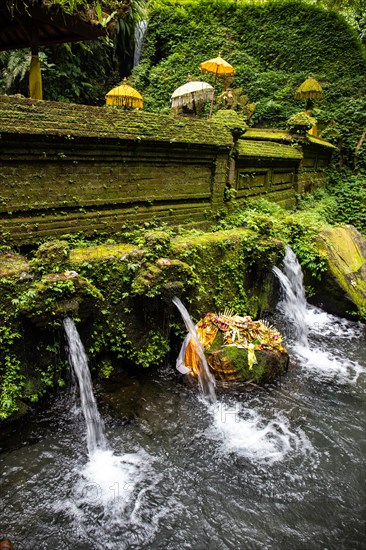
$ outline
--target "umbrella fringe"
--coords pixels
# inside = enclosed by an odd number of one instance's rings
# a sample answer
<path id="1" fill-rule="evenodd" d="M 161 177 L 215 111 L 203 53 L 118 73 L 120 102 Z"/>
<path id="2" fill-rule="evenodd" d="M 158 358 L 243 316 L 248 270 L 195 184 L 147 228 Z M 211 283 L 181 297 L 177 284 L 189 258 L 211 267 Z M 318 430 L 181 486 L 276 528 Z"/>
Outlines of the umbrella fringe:
<path id="1" fill-rule="evenodd" d="M 213 88 L 208 90 L 203 90 L 196 94 L 192 93 L 172 98 L 171 103 L 172 108 L 175 108 L 185 106 L 192 108 L 193 104 L 194 103 L 198 104 L 212 99 L 213 93 Z"/>
<path id="2" fill-rule="evenodd" d="M 141 99 L 137 98 L 133 98 L 118 96 L 112 96 L 108 97 L 107 95 L 106 100 L 106 104 L 109 105 L 121 107 L 127 107 L 143 109 L 143 102 Z"/>
<path id="3" fill-rule="evenodd" d="M 299 100 L 304 99 L 321 99 L 322 97 L 322 92 L 316 91 L 312 91 L 314 92 L 297 92 L 295 95 L 295 99 Z"/>

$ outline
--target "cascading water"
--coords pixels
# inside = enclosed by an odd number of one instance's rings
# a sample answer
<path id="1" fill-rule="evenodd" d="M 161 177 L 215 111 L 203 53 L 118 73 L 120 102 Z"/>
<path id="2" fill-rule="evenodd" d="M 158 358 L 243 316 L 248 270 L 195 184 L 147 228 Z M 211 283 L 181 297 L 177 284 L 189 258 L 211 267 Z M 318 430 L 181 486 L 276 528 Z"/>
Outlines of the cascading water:
<path id="1" fill-rule="evenodd" d="M 76 505 L 78 516 L 84 508 L 103 505 L 106 523 L 122 516 L 131 499 L 137 483 L 141 480 L 148 470 L 150 457 L 142 451 L 135 453 L 129 453 L 118 456 L 109 447 L 104 432 L 104 424 L 98 411 L 93 391 L 91 378 L 86 354 L 77 329 L 72 319 L 66 318 L 64 322 L 64 327 L 67 338 L 69 360 L 77 379 L 80 391 L 81 408 L 86 422 L 87 438 L 87 447 L 90 461 L 79 471 L 79 477 L 74 488 L 74 500 L 72 506 Z M 140 467 L 145 462 L 144 473 Z"/>
<path id="2" fill-rule="evenodd" d="M 224 397 L 217 401 L 215 390 L 216 382 L 214 377 L 211 373 L 194 325 L 188 312 L 180 300 L 174 296 L 173 302 L 179 310 L 185 323 L 188 333 L 184 341 L 177 359 L 177 370 L 183 374 L 191 371 L 184 363 L 186 348 L 192 337 L 197 347 L 201 363 L 199 378 L 200 388 L 206 402 L 208 415 L 210 419 L 210 425 L 206 432 L 208 438 L 219 441 L 225 453 L 233 451 L 242 456 L 249 456 L 253 461 L 272 463 L 282 459 L 288 453 L 296 453 L 298 449 L 307 454 L 312 447 L 300 430 L 291 431 L 285 418 L 279 415 L 268 422 L 259 414 L 249 408 L 241 407 L 238 402 L 227 401 Z"/>
<path id="3" fill-rule="evenodd" d="M 350 356 L 344 356 L 341 351 L 342 347 L 339 343 L 353 337 L 362 337 L 364 330 L 362 326 L 331 315 L 318 308 L 307 303 L 303 283 L 303 275 L 300 264 L 291 248 L 287 246 L 284 262 L 283 270 L 273 266 L 273 271 L 279 279 L 284 296 L 278 304 L 278 309 L 286 323 L 291 322 L 295 329 L 295 338 L 288 338 L 288 346 L 299 361 L 305 372 L 309 372 L 323 379 L 334 379 L 348 383 L 355 383 L 360 375 L 364 370 L 357 361 L 353 361 Z M 337 347 L 333 342 L 333 346 L 338 348 L 336 353 L 329 346 L 329 342 L 323 338 L 330 336 L 337 338 Z"/>
<path id="4" fill-rule="evenodd" d="M 85 465 L 84 425 L 75 419 L 63 394 L 13 427 L 0 426 L 0 535 L 9 537 L 16 548 L 66 548 L 104 550 L 183 548 L 279 548 L 285 550 L 305 548 L 338 548 L 360 550 L 365 549 L 365 458 L 364 415 L 366 404 L 366 381 L 363 373 L 356 378 L 355 364 L 366 370 L 365 330 L 363 326 L 328 314 L 308 304 L 306 312 L 310 359 L 300 360 L 296 343 L 291 337 L 287 343 L 294 362 L 280 385 L 253 393 L 220 394 L 216 406 L 206 406 L 178 383 L 171 368 L 126 371 L 98 383 L 98 394 L 114 451 L 98 449 Z M 281 316 L 277 321 L 287 323 Z"/>
<path id="5" fill-rule="evenodd" d="M 287 247 L 284 259 L 284 266 L 283 271 L 276 267 L 271 268 L 279 279 L 283 292 L 283 299 L 278 303 L 278 308 L 287 319 L 294 324 L 296 332 L 297 339 L 302 346 L 308 347 L 307 329 L 306 320 L 306 311 L 307 305 L 303 283 L 303 274 L 299 263 L 295 254 L 290 247 Z"/>
<path id="6" fill-rule="evenodd" d="M 283 550 L 295 548 L 340 548 L 358 550 L 365 549 L 365 461 L 364 414 L 366 403 L 366 355 L 364 326 L 331 315 L 305 303 L 299 331 L 307 336 L 308 347 L 299 344 L 299 337 L 288 339 L 290 353 L 296 360 L 280 386 L 263 393 L 222 395 L 215 405 L 204 406 L 178 385 L 170 369 L 154 370 L 141 376 L 121 377 L 102 383 L 98 394 L 108 409 L 108 432 L 118 456 L 106 448 L 102 425 L 95 436 L 90 436 L 92 453 L 86 465 L 80 466 L 85 444 L 75 434 L 82 428 L 65 404 L 64 396 L 10 430 L 0 426 L 0 538 L 6 534 L 17 548 L 92 548 L 96 550 L 110 550 L 178 548 L 276 548 L 280 545 Z M 69 341 L 70 359 L 83 390 L 86 412 L 87 427 L 95 425 L 88 418 L 99 415 L 96 410 L 85 353 L 73 321 L 66 319 L 65 330 Z M 173 301 L 184 317 L 190 338 L 195 338 L 194 326 L 179 299 Z M 286 259 L 283 275 L 286 291 L 292 299 L 300 294 L 292 287 Z M 286 293 L 280 307 L 284 324 L 293 317 L 285 307 Z"/>
<path id="7" fill-rule="evenodd" d="M 147 20 L 141 20 L 136 24 L 134 36 L 134 51 L 133 68 L 139 63 L 140 59 L 145 35 L 147 30 L 148 22 Z"/>
<path id="8" fill-rule="evenodd" d="M 177 368 L 182 374 L 189 372 L 190 369 L 184 365 L 184 354 L 185 348 L 191 338 L 194 342 L 197 349 L 201 364 L 198 376 L 199 384 L 202 393 L 205 399 L 211 404 L 215 403 L 216 399 L 215 387 L 216 385 L 215 379 L 210 370 L 206 360 L 203 348 L 200 342 L 193 322 L 187 310 L 179 298 L 173 296 L 173 302 L 180 312 L 187 329 L 189 333 L 184 341 L 181 352 L 177 360 Z"/>
<path id="9" fill-rule="evenodd" d="M 86 422 L 87 438 L 87 445 L 89 457 L 98 449 L 105 449 L 107 445 L 104 433 L 104 426 L 97 407 L 93 391 L 91 378 L 86 354 L 77 329 L 72 319 L 66 318 L 64 321 L 64 327 L 67 338 L 69 360 L 77 379 L 80 391 L 80 396 L 82 411 Z"/>

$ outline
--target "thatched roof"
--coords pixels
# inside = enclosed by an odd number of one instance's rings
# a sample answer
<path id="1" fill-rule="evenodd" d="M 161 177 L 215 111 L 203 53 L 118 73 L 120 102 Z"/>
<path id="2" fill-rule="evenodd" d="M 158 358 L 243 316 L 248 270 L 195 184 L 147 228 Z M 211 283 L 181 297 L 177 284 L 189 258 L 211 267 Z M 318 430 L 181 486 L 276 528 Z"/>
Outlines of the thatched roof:
<path id="1" fill-rule="evenodd" d="M 70 42 L 92 40 L 107 34 L 108 28 L 99 21 L 95 7 L 94 2 L 90 2 L 83 8 L 73 12 L 63 9 L 60 4 L 47 0 L 0 0 L 0 51 L 17 49 L 35 46 L 52 45 L 64 42 Z M 116 17 L 125 17 L 130 11 L 130 0 L 115 1 L 112 8 Z"/>

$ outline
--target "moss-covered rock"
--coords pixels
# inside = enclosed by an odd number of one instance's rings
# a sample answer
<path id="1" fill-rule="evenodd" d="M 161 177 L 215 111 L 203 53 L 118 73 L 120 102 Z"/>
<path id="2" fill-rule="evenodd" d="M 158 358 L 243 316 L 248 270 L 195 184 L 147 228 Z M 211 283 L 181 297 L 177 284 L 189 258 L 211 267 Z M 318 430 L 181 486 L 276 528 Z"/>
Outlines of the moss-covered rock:
<path id="1" fill-rule="evenodd" d="M 255 350 L 256 361 L 251 369 L 248 363 L 248 351 L 242 348 L 233 346 L 231 347 L 224 347 L 216 351 L 207 354 L 208 363 L 214 365 L 214 369 L 215 378 L 222 381 L 247 382 L 254 382 L 257 384 L 264 384 L 273 383 L 275 379 L 286 373 L 288 368 L 289 358 L 288 353 L 284 351 L 272 350 Z"/>
<path id="2" fill-rule="evenodd" d="M 0 254 L 0 277 L 6 277 L 14 275 L 20 276 L 24 278 L 28 278 L 31 277 L 30 272 L 30 267 L 27 259 L 23 256 L 14 252 L 9 250 L 4 252 Z"/>
<path id="3" fill-rule="evenodd" d="M 65 359 L 62 354 L 62 336 L 59 330 L 49 324 L 47 328 L 41 328 L 28 320 L 21 310 L 20 298 L 28 293 L 34 284 L 34 277 L 30 275 L 28 262 L 23 258 L 18 257 L 18 262 L 14 264 L 12 272 L 0 277 L 0 421 L 5 421 L 10 418 L 15 419 L 26 413 L 28 405 L 32 405 L 64 385 L 67 372 Z"/>
<path id="4" fill-rule="evenodd" d="M 186 290 L 198 285 L 199 280 L 189 265 L 179 260 L 166 258 L 160 258 L 154 263 L 148 263 L 138 274 L 132 284 L 131 290 L 133 294 L 142 296 L 153 297 L 158 295 L 167 296 L 168 299 L 172 299 L 174 295 L 181 295 Z"/>
<path id="5" fill-rule="evenodd" d="M 167 256 L 170 254 L 171 246 L 171 235 L 168 231 L 158 230 L 150 230 L 152 231 L 147 231 L 143 234 L 142 243 L 144 248 L 146 248 L 150 256 L 160 257 L 161 256 Z"/>
<path id="6" fill-rule="evenodd" d="M 37 324 L 41 326 L 59 326 L 63 318 L 69 315 L 73 315 L 78 316 L 81 304 L 83 304 L 84 312 L 88 310 L 90 314 L 97 306 L 92 302 L 104 300 L 101 292 L 85 278 L 72 271 L 66 271 L 63 273 L 57 274 L 49 274 L 36 281 L 21 295 L 17 301 L 17 305 L 20 312 Z"/>
<path id="7" fill-rule="evenodd" d="M 358 231 L 350 225 L 322 229 L 319 235 L 319 248 L 327 263 L 327 272 L 323 274 L 321 286 L 317 288 L 316 300 L 324 304 L 325 308 L 329 311 L 342 316 L 355 317 L 366 320 L 366 241 Z"/>
<path id="8" fill-rule="evenodd" d="M 247 125 L 243 118 L 236 111 L 230 110 L 219 110 L 214 116 L 212 120 L 216 123 L 230 130 L 233 135 L 235 141 L 244 133 L 247 128 Z"/>
<path id="9" fill-rule="evenodd" d="M 271 267 L 283 258 L 284 252 L 283 242 L 270 237 L 264 238 L 255 232 L 245 228 L 237 228 L 213 233 L 198 233 L 193 232 L 184 236 L 177 236 L 172 243 L 172 251 L 175 256 L 192 267 L 200 282 L 194 296 L 190 297 L 192 311 L 199 317 L 203 311 L 222 311 L 226 308 L 230 308 L 235 314 L 248 314 L 255 318 L 260 317 L 272 301 L 273 296 L 272 292 Z"/>
<path id="10" fill-rule="evenodd" d="M 269 307 L 272 295 L 271 265 L 278 263 L 283 255 L 283 246 L 280 241 L 244 228 L 207 233 L 192 231 L 175 235 L 161 231 L 149 231 L 132 237 L 139 245 L 129 243 L 80 246 L 69 251 L 67 245 L 53 242 L 41 247 L 31 262 L 9 250 L 0 257 L 0 345 L 0 419 L 9 418 L 16 414 L 20 403 L 31 404 L 54 392 L 65 383 L 67 375 L 67 358 L 65 353 L 62 320 L 67 315 L 73 315 L 87 353 L 91 370 L 105 377 L 117 366 L 129 364 L 136 368 L 156 366 L 176 357 L 183 332 L 183 322 L 171 301 L 175 294 L 187 305 L 194 320 L 200 318 L 203 311 L 218 311 L 230 306 L 236 314 L 250 314 L 256 317 Z M 49 268 L 56 268 L 58 272 L 49 272 Z M 158 256 L 163 251 L 168 255 Z"/>
<path id="11" fill-rule="evenodd" d="M 226 312 L 222 314 L 209 313 L 202 318 L 196 326 L 197 337 L 204 350 L 208 365 L 217 380 L 225 382 L 249 382 L 259 384 L 271 383 L 279 376 L 287 371 L 289 359 L 288 354 L 282 343 L 282 337 L 279 331 L 261 321 L 254 321 L 248 316 L 243 317 Z M 202 376 L 202 365 L 201 354 L 195 341 L 191 339 L 184 341 L 177 363 L 177 367 L 180 372 L 187 374 L 189 368 L 189 375 L 194 378 Z"/>
<path id="12" fill-rule="evenodd" d="M 66 267 L 69 255 L 69 245 L 66 241 L 58 240 L 51 241 L 48 241 L 42 244 L 37 250 L 34 258 L 31 263 L 32 267 L 36 269 L 40 267 L 42 271 L 57 271 Z"/>
<path id="13" fill-rule="evenodd" d="M 291 134 L 299 134 L 305 136 L 307 131 L 311 129 L 312 127 L 316 125 L 316 120 L 308 114 L 303 111 L 295 114 L 290 117 L 287 122 L 287 126 Z"/>

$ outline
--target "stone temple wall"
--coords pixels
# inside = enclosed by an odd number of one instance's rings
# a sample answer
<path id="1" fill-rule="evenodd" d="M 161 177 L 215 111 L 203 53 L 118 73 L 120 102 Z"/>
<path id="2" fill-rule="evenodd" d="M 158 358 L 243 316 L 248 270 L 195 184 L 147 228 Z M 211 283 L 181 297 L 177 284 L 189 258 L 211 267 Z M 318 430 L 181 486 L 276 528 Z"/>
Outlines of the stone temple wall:
<path id="1" fill-rule="evenodd" d="M 130 223 L 143 223 L 155 218 L 173 225 L 190 223 L 197 224 L 205 222 L 207 211 L 222 203 L 226 177 L 227 152 L 222 153 L 213 147 L 188 149 L 180 145 L 147 144 L 71 143 L 60 140 L 47 142 L 32 140 L 26 143 L 23 137 L 22 142 L 6 143 L 1 155 L 0 176 L 1 192 L 0 221 L 3 231 L 9 231 L 15 239 L 24 242 L 45 236 L 54 236 L 81 231 L 88 234 L 117 231 L 128 228 Z"/>
<path id="2" fill-rule="evenodd" d="M 228 185 L 236 189 L 236 201 L 263 196 L 291 208 L 297 190 L 303 157 L 301 149 L 280 142 L 267 133 L 259 136 L 248 131 L 235 146 L 231 133 L 225 125 L 209 121 L 139 112 L 128 112 L 115 109 L 2 97 L 0 101 L 0 228 L 3 238 L 9 236 L 17 243 L 31 243 L 45 237 L 59 237 L 66 234 L 81 232 L 92 235 L 128 230 L 132 224 L 142 224 L 157 220 L 173 225 L 206 226 L 225 204 L 225 190 Z M 306 186 L 310 174 L 314 178 L 318 164 L 316 159 L 314 168 L 306 164 L 302 187 Z M 317 156 L 321 148 L 314 143 L 311 150 Z"/>
<path id="3" fill-rule="evenodd" d="M 141 224 L 156 219 L 175 225 L 183 224 L 204 225 L 215 210 L 222 207 L 227 175 L 228 158 L 233 144 L 231 132 L 223 127 L 203 121 L 163 116 L 148 113 L 126 112 L 115 109 L 7 98 L 0 98 L 0 227 L 4 235 L 11 233 L 13 240 L 21 243 L 32 242 L 43 237 L 52 237 L 81 231 L 91 235 L 127 230 L 134 224 Z"/>

